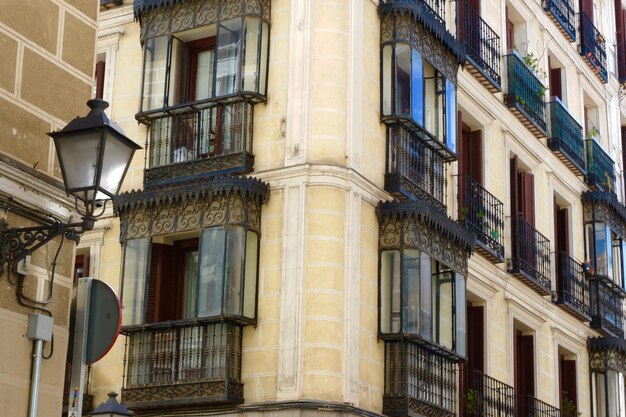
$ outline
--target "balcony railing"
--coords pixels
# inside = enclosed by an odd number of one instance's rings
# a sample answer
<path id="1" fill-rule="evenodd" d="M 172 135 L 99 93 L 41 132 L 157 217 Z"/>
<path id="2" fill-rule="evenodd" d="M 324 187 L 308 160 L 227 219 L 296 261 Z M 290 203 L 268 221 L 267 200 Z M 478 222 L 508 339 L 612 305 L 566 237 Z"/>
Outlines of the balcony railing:
<path id="1" fill-rule="evenodd" d="M 606 152 L 602 148 L 595 139 L 588 139 L 584 142 L 586 143 L 587 173 L 585 177 L 587 185 L 594 190 L 600 190 L 604 191 L 615 192 L 615 181 L 614 162 Z"/>
<path id="2" fill-rule="evenodd" d="M 590 320 L 590 310 L 589 287 L 583 271 L 583 266 L 564 252 L 556 252 L 557 262 L 557 290 L 555 302 L 571 314 L 584 321 Z"/>
<path id="3" fill-rule="evenodd" d="M 244 173 L 251 172 L 253 163 L 252 148 L 253 105 L 242 101 L 199 109 L 194 106 L 183 106 L 171 109 L 145 120 L 149 127 L 149 152 L 148 167 L 145 180 L 149 182 L 159 180 L 166 180 L 179 176 L 189 177 L 193 175 L 211 173 L 219 174 L 231 172 Z"/>
<path id="4" fill-rule="evenodd" d="M 123 401 L 129 409 L 167 408 L 203 404 L 230 404 L 243 402 L 243 386 L 240 380 L 241 366 L 241 327 L 227 323 L 181 323 L 169 322 L 136 329 L 124 329 L 127 336 L 125 356 L 125 382 L 123 390 Z"/>
<path id="5" fill-rule="evenodd" d="M 521 397 L 519 403 L 521 410 L 519 415 L 525 417 L 527 416 L 532 417 L 561 417 L 561 412 L 559 408 L 550 405 L 530 395 L 526 395 Z"/>
<path id="6" fill-rule="evenodd" d="M 564 164 L 577 175 L 583 175 L 585 172 L 585 157 L 582 127 L 573 117 L 558 98 L 554 97 L 553 101 L 547 103 L 549 118 L 549 132 L 550 136 L 547 143 L 549 147 Z"/>
<path id="7" fill-rule="evenodd" d="M 382 0 L 380 4 L 388 4 L 396 6 L 404 6 L 418 11 L 420 15 L 427 15 L 445 28 L 446 28 L 446 0 Z M 449 31 L 454 35 L 456 31 Z"/>
<path id="8" fill-rule="evenodd" d="M 505 96 L 505 103 L 518 118 L 536 137 L 542 138 L 546 136 L 546 125 L 544 103 L 544 94 L 545 88 L 539 79 L 535 74 L 523 61 L 516 51 L 514 51 L 506 56 L 507 60 L 508 90 Z"/>
<path id="9" fill-rule="evenodd" d="M 589 283 L 591 304 L 591 327 L 600 331 L 606 335 L 622 339 L 624 335 L 621 291 L 608 279 L 595 276 L 589 279 Z"/>
<path id="10" fill-rule="evenodd" d="M 478 370 L 474 370 L 471 381 L 471 387 L 465 395 L 464 399 L 466 415 L 474 417 L 515 417 L 515 403 L 514 388 L 504 383 L 489 376 Z"/>
<path id="11" fill-rule="evenodd" d="M 576 16 L 573 3 L 569 0 L 544 0 L 544 9 L 548 14 L 569 42 L 573 42 L 576 40 L 575 17 Z"/>
<path id="12" fill-rule="evenodd" d="M 468 69 L 484 86 L 492 92 L 501 91 L 500 59 L 500 38 L 496 33 L 480 16 L 480 15 L 467 0 L 463 0 L 462 11 L 463 16 L 459 19 L 459 33 L 465 45 L 467 55 L 467 59 L 470 65 Z"/>
<path id="13" fill-rule="evenodd" d="M 388 127 L 386 172 L 384 189 L 402 199 L 425 200 L 441 211 L 445 210 L 446 165 L 440 154 L 421 140 L 419 136 L 401 125 L 393 125 Z"/>
<path id="14" fill-rule="evenodd" d="M 385 360 L 385 393 L 383 399 L 383 414 L 389 416 L 425 415 L 450 416 L 455 416 L 456 408 L 456 381 L 457 365 L 453 359 L 440 355 L 410 341 L 387 341 L 386 345 Z M 414 414 L 409 414 L 410 409 Z"/>
<path id="15" fill-rule="evenodd" d="M 483 256 L 485 256 L 493 262 L 498 263 L 504 261 L 504 210 L 503 203 L 485 189 L 475 180 L 468 176 L 458 176 L 459 185 L 458 195 L 459 215 L 459 220 L 469 229 L 476 233 L 479 250 Z"/>
<path id="16" fill-rule="evenodd" d="M 607 83 L 606 55 L 605 40 L 603 36 L 594 25 L 592 20 L 582 11 L 580 14 L 580 37 L 579 54 L 585 58 L 588 65 L 601 82 Z"/>
<path id="17" fill-rule="evenodd" d="M 519 214 L 513 220 L 512 229 L 513 255 L 511 272 L 527 284 L 537 292 L 542 295 L 551 295 L 550 264 L 550 243 L 548 239 L 540 233 Z"/>

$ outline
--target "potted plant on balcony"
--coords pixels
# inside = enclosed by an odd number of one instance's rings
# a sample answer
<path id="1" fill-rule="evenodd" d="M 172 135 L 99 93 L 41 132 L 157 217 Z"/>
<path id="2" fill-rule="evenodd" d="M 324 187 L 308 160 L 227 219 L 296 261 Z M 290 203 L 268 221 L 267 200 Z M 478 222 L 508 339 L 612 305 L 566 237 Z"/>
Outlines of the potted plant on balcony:
<path id="1" fill-rule="evenodd" d="M 472 389 L 468 389 L 464 396 L 465 411 L 469 414 L 474 415 L 479 415 L 484 401 L 481 398 L 480 393 L 476 390 Z"/>
<path id="2" fill-rule="evenodd" d="M 564 397 L 563 403 L 561 407 L 561 417 L 580 417 L 582 413 L 578 412 L 576 405 L 567 397 L 567 393 L 564 393 Z"/>
<path id="3" fill-rule="evenodd" d="M 586 131 L 586 139 L 597 139 L 599 136 L 599 132 L 596 127 L 591 127 L 590 129 Z"/>

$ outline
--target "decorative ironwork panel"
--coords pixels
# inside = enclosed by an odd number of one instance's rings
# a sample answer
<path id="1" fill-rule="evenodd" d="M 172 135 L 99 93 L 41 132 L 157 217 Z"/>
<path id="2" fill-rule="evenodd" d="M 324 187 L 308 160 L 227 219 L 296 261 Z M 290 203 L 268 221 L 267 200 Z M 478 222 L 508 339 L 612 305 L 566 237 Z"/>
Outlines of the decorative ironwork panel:
<path id="1" fill-rule="evenodd" d="M 591 327 L 597 329 L 603 333 L 613 337 L 624 338 L 622 300 L 622 295 L 621 290 L 617 287 L 608 279 L 596 277 L 591 277 L 589 282 L 591 305 Z"/>
<path id="2" fill-rule="evenodd" d="M 189 400 L 211 402 L 217 401 L 242 402 L 243 394 L 240 380 L 241 366 L 241 327 L 230 323 L 172 323 L 147 326 L 135 329 L 123 329 L 127 337 L 125 357 L 126 375 L 123 396 L 128 408 L 148 408 L 156 406 L 152 402 L 169 402 L 173 405 L 179 400 Z"/>
<path id="3" fill-rule="evenodd" d="M 461 274 L 466 275 L 468 258 L 475 245 L 475 235 L 459 224 L 449 219 L 446 215 L 435 210 L 426 204 L 415 202 L 417 203 L 383 203 L 378 206 L 377 211 L 379 222 L 379 251 L 392 249 L 403 250 L 407 248 L 415 248 L 425 252 L 434 258 Z"/>
<path id="4" fill-rule="evenodd" d="M 551 294 L 551 283 L 550 276 L 551 274 L 550 243 L 548 239 L 540 233 L 519 214 L 512 221 L 514 230 L 513 237 L 514 253 L 512 261 L 512 273 L 516 274 L 529 285 L 538 292 L 543 295 L 547 295 Z"/>
<path id="5" fill-rule="evenodd" d="M 589 352 L 590 370 L 593 371 L 604 372 L 608 370 L 612 370 L 626 374 L 626 342 L 623 338 L 605 337 L 588 338 L 587 347 Z"/>
<path id="6" fill-rule="evenodd" d="M 442 156 L 425 142 L 422 135 L 412 132 L 404 126 L 397 124 L 388 126 L 386 171 L 385 182 L 385 189 L 399 197 L 427 201 L 445 213 L 446 165 Z"/>
<path id="7" fill-rule="evenodd" d="M 409 13 L 394 13 L 390 14 L 382 14 L 381 19 L 381 44 L 389 42 L 397 42 L 410 44 L 414 48 L 426 59 L 442 73 L 447 79 L 456 84 L 457 80 L 457 73 L 458 65 L 465 61 L 465 54 L 463 50 L 462 61 L 448 48 L 442 43 L 424 26 L 416 22 Z"/>
<path id="8" fill-rule="evenodd" d="M 468 176 L 458 176 L 458 182 L 459 187 L 458 196 L 458 202 L 460 209 L 459 220 L 463 223 L 465 227 L 476 233 L 478 242 L 495 255 L 498 260 L 504 261 L 504 208 L 503 203 L 485 189 L 475 180 Z"/>
<path id="9" fill-rule="evenodd" d="M 471 383 L 471 395 L 465 394 L 465 407 L 469 414 L 476 417 L 515 417 L 515 397 L 514 388 L 502 382 L 491 377 L 480 371 L 475 369 L 472 376 Z"/>
<path id="10" fill-rule="evenodd" d="M 472 61 L 497 88 L 499 90 L 501 87 L 500 62 L 500 38 L 496 33 L 480 16 L 480 15 L 467 0 L 463 0 L 462 9 L 463 15 L 459 22 L 461 26 L 461 37 L 465 45 L 468 59 Z"/>
<path id="11" fill-rule="evenodd" d="M 581 11 L 580 16 L 580 38 L 579 53 L 583 56 L 594 73 L 605 84 L 608 80 L 607 76 L 606 53 L 605 38 L 594 25 L 591 18 Z"/>
<path id="12" fill-rule="evenodd" d="M 387 341 L 385 352 L 385 394 L 383 398 L 383 414 L 390 415 L 415 415 L 419 413 L 430 416 L 454 416 L 456 408 L 457 376 L 457 364 L 450 358 L 440 355 L 410 341 Z"/>
<path id="13" fill-rule="evenodd" d="M 550 149 L 556 152 L 560 152 L 581 173 L 585 173 L 585 148 L 583 140 L 583 128 L 574 118 L 565 107 L 560 100 L 557 99 L 548 103 L 550 137 L 547 142 Z"/>
<path id="14" fill-rule="evenodd" d="M 124 193 L 115 200 L 115 209 L 120 218 L 120 241 L 124 242 L 128 239 L 147 237 L 227 224 L 240 224 L 260 234 L 260 218 L 261 206 L 266 201 L 269 191 L 268 185 L 256 179 L 241 177 L 231 177 L 229 178 L 217 178 L 212 180 L 173 189 Z"/>
<path id="15" fill-rule="evenodd" d="M 140 37 L 142 42 L 148 38 L 174 33 L 220 22 L 229 19 L 246 16 L 257 16 L 263 18 L 266 22 L 270 23 L 270 0 L 189 0 L 185 1 L 177 0 L 134 0 L 135 18 L 140 19 L 141 27 Z"/>
<path id="16" fill-rule="evenodd" d="M 562 251 L 557 253 L 557 284 L 556 303 L 565 305 L 578 317 L 584 320 L 588 320 L 590 316 L 590 309 L 589 286 L 584 274 L 582 265 Z"/>

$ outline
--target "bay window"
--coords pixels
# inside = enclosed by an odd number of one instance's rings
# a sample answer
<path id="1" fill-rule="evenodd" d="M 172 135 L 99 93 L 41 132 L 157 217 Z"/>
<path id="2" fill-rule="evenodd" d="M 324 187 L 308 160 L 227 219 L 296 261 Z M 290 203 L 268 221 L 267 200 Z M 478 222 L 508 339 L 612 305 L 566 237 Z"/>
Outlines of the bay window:
<path id="1" fill-rule="evenodd" d="M 585 224 L 585 233 L 587 257 L 591 262 L 595 275 L 608 279 L 617 286 L 623 289 L 626 289 L 624 276 L 626 257 L 626 241 L 608 227 L 608 225 L 602 222 L 593 222 Z"/>
<path id="2" fill-rule="evenodd" d="M 417 338 L 444 348 L 462 357 L 466 356 L 465 278 L 425 253 L 415 249 L 406 249 L 402 252 L 395 250 L 383 251 L 381 255 L 380 290 L 380 327 L 381 337 L 401 335 L 407 338 Z"/>
<path id="3" fill-rule="evenodd" d="M 409 128 L 421 131 L 422 139 L 428 142 L 432 142 L 432 146 L 453 157 L 457 150 L 456 105 L 456 85 L 448 79 L 416 49 L 405 43 L 386 44 L 382 48 L 382 99 L 381 106 L 382 120 L 386 123 L 392 123 L 399 122 L 407 124 Z"/>
<path id="4" fill-rule="evenodd" d="M 241 226 L 230 225 L 204 228 L 197 237 L 155 236 L 151 238 L 131 239 L 126 242 L 124 255 L 123 308 L 123 325 L 129 326 L 177 320 L 189 320 L 198 318 L 230 320 L 241 323 L 253 323 L 256 317 L 256 300 L 258 249 L 258 234 Z"/>
<path id="5" fill-rule="evenodd" d="M 246 16 L 227 20 L 177 33 L 163 35 L 146 39 L 144 45 L 144 68 L 141 113 L 149 112 L 190 102 L 218 100 L 234 96 L 259 101 L 266 95 L 267 65 L 269 26 L 260 16 Z"/>

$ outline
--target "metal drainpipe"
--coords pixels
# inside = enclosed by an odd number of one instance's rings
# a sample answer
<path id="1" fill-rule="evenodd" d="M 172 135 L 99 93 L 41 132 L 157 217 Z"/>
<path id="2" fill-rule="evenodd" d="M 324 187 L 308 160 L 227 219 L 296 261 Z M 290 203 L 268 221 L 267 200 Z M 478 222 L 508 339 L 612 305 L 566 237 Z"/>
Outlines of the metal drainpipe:
<path id="1" fill-rule="evenodd" d="M 28 417 L 37 417 L 37 411 L 39 392 L 39 385 L 41 370 L 41 364 L 43 349 L 43 340 L 37 338 L 34 342 L 34 349 L 32 365 L 31 381 L 29 405 L 29 412 Z"/>

